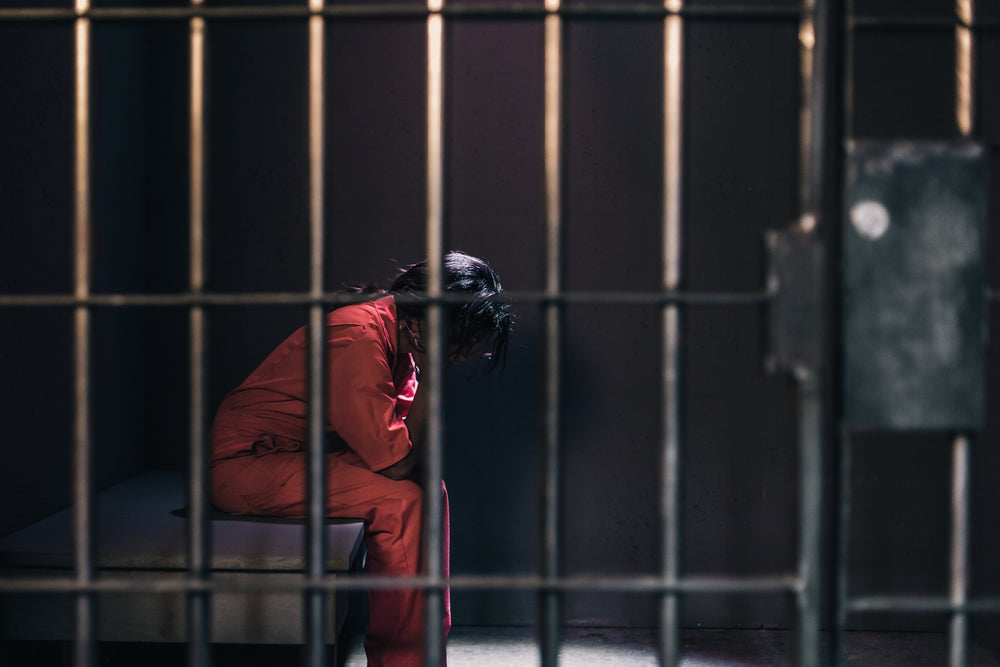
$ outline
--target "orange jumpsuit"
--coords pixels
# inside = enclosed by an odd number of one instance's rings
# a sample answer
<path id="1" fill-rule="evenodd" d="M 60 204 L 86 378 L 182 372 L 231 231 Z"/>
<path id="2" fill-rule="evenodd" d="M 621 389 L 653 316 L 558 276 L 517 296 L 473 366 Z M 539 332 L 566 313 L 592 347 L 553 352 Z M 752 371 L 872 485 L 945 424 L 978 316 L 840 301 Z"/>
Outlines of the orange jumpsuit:
<path id="1" fill-rule="evenodd" d="M 371 302 L 338 308 L 327 315 L 325 328 L 327 393 L 325 425 L 329 442 L 338 435 L 348 446 L 327 454 L 327 516 L 365 519 L 366 569 L 370 574 L 414 576 L 421 573 L 422 489 L 411 480 L 394 481 L 376 472 L 399 461 L 413 448 L 404 419 L 418 387 L 411 355 L 397 355 L 397 323 L 394 299 L 390 295 Z M 307 328 L 300 329 L 283 342 L 220 406 L 210 433 L 212 457 L 211 481 L 214 504 L 221 510 L 237 514 L 303 517 L 307 515 L 306 482 L 307 398 L 306 394 Z M 365 644 L 370 666 L 415 667 L 422 665 L 424 597 L 419 590 L 369 590 L 369 629 Z M 449 527 L 447 494 L 442 482 L 444 575 L 448 574 Z M 444 602 L 444 633 L 450 628 L 450 601 L 446 591 Z"/>

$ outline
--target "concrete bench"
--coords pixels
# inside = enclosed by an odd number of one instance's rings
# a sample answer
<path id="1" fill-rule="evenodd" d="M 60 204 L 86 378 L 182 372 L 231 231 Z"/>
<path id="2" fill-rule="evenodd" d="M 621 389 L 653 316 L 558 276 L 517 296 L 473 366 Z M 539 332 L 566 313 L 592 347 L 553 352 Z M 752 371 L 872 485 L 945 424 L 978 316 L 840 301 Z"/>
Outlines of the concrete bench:
<path id="1" fill-rule="evenodd" d="M 237 520 L 212 516 L 212 578 L 236 582 L 247 590 L 212 595 L 212 641 L 219 643 L 258 644 L 296 644 L 304 642 L 302 594 L 290 591 L 254 590 L 255 586 L 299 581 L 304 571 L 304 522 L 283 520 Z M 148 470 L 97 495 L 95 506 L 97 574 L 143 581 L 185 577 L 188 521 L 177 510 L 187 503 L 184 473 Z M 97 597 L 98 622 L 97 639 L 104 641 L 143 642 L 186 642 L 184 593 L 103 593 Z M 74 558 L 70 510 L 64 510 L 0 540 L 0 577 L 66 576 L 72 572 Z M 0 639 L 68 640 L 73 638 L 74 608 L 72 595 L 31 593 L 0 596 Z M 359 571 L 363 563 L 363 523 L 359 520 L 329 520 L 327 569 L 332 573 Z M 334 643 L 344 623 L 349 595 L 340 592 L 329 596 L 327 643 Z"/>

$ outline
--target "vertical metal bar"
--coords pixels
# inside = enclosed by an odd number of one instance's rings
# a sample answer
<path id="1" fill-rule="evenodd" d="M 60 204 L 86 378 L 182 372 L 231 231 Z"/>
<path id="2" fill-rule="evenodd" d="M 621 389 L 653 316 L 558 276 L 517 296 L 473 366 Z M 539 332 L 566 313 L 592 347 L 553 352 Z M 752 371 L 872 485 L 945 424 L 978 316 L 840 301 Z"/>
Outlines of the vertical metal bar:
<path id="1" fill-rule="evenodd" d="M 961 434 L 953 441 L 952 482 L 951 545 L 950 552 L 950 603 L 958 608 L 967 602 L 968 581 L 969 507 L 969 438 Z M 967 614 L 962 608 L 952 612 L 949 630 L 949 667 L 965 667 L 968 663 L 968 621 Z"/>
<path id="2" fill-rule="evenodd" d="M 316 586 L 324 579 L 326 558 L 325 519 L 326 508 L 325 423 L 325 317 L 323 304 L 315 300 L 309 310 L 308 426 L 309 452 L 307 465 L 308 483 L 308 519 L 306 535 L 307 577 L 309 583 L 304 598 L 306 622 L 306 664 L 310 667 L 324 667 L 326 663 L 327 592 Z M 322 16 L 323 0 L 310 0 L 308 51 L 309 88 L 308 95 L 309 153 L 310 267 L 310 294 L 313 299 L 322 298 L 324 283 L 324 218 L 325 122 L 324 20 Z"/>
<path id="3" fill-rule="evenodd" d="M 825 19 L 828 2 L 821 0 L 804 0 L 804 9 L 799 29 L 800 75 L 801 89 L 799 133 L 800 137 L 800 172 L 799 185 L 800 225 L 806 233 L 814 231 L 819 219 L 823 190 L 824 131 L 826 91 L 825 75 L 827 66 L 826 59 L 825 26 L 816 24 Z"/>
<path id="4" fill-rule="evenodd" d="M 544 118 L 546 215 L 545 258 L 546 295 L 551 299 L 544 308 L 545 351 L 543 383 L 544 387 L 543 466 L 542 574 L 547 580 L 560 577 L 561 549 L 560 530 L 561 502 L 561 455 L 560 451 L 561 377 L 560 373 L 562 324 L 562 306 L 558 301 L 561 289 L 562 159 L 562 34 L 563 28 L 559 0 L 546 0 L 545 37 L 545 95 Z M 540 658 L 543 667 L 558 665 L 561 637 L 562 595 L 548 589 L 540 594 Z"/>
<path id="5" fill-rule="evenodd" d="M 202 305 L 193 305 L 190 310 L 190 450 L 189 473 L 189 578 L 198 581 L 206 581 L 210 575 L 210 532 L 208 523 L 206 426 L 205 405 L 206 400 L 205 359 L 205 314 Z M 190 63 L 189 155 L 190 163 L 190 213 L 189 287 L 193 295 L 201 294 L 204 287 L 205 120 L 204 115 L 205 24 L 202 17 L 191 18 L 189 29 Z M 193 667 L 210 666 L 211 599 L 209 593 L 193 592 L 188 595 L 188 663 Z M 194 6 L 200 5 L 202 0 L 191 0 Z"/>
<path id="6" fill-rule="evenodd" d="M 840 667 L 844 658 L 844 634 L 846 630 L 849 595 L 848 567 L 851 505 L 851 489 L 852 450 L 849 432 L 844 427 L 841 431 L 839 458 L 839 481 L 837 533 L 836 617 L 831 639 L 831 667 Z"/>
<path id="7" fill-rule="evenodd" d="M 842 0 L 844 4 L 844 37 L 842 65 L 844 74 L 843 91 L 844 97 L 842 107 L 842 139 L 852 139 L 854 130 L 854 53 L 855 33 L 853 25 L 853 18 L 855 14 L 854 0 Z"/>
<path id="8" fill-rule="evenodd" d="M 821 398 L 818 374 L 811 370 L 800 369 L 796 374 L 799 399 L 800 495 L 799 592 L 798 667 L 820 667 L 820 611 L 819 596 L 820 592 L 822 476 Z"/>
<path id="9" fill-rule="evenodd" d="M 666 0 L 665 7 L 671 12 L 665 19 L 664 27 L 663 138 L 663 207 L 662 287 L 666 292 L 679 289 L 682 273 L 682 171 L 683 19 L 678 13 L 682 8 L 682 0 Z M 662 314 L 662 433 L 663 445 L 661 479 L 662 553 L 662 575 L 667 585 L 676 585 L 680 574 L 681 546 L 681 508 L 680 485 L 681 447 L 681 315 L 678 305 L 672 304 L 664 307 Z M 679 664 L 681 659 L 680 628 L 680 597 L 675 593 L 667 593 L 661 597 L 660 662 L 666 667 Z"/>
<path id="10" fill-rule="evenodd" d="M 832 667 L 841 667 L 845 658 L 845 644 L 844 639 L 847 627 L 850 590 L 849 583 L 850 527 L 852 497 L 851 493 L 852 447 L 850 434 L 842 427 L 838 450 L 839 466 L 839 484 L 837 500 L 838 511 L 836 555 L 836 598 L 835 605 L 836 617 L 831 638 L 830 652 Z M 854 29 L 852 21 L 855 13 L 854 0 L 843 0 L 843 20 L 841 26 L 843 38 L 840 64 L 843 71 L 842 93 L 843 97 L 840 107 L 841 116 L 839 126 L 840 133 L 838 149 L 845 150 L 845 142 L 853 138 L 854 126 L 853 99 L 854 95 Z"/>
<path id="11" fill-rule="evenodd" d="M 973 0 L 956 0 L 956 13 L 960 23 L 956 28 L 956 125 L 961 135 L 968 138 L 974 130 L 975 122 L 974 91 L 974 35 L 971 28 L 973 21 Z"/>
<path id="12" fill-rule="evenodd" d="M 800 503 L 799 585 L 798 664 L 802 667 L 817 667 L 820 663 L 820 605 L 822 538 L 822 448 L 821 385 L 818 369 L 797 369 L 796 378 L 799 395 Z M 799 226 L 804 233 L 815 234 L 819 230 L 824 199 L 826 117 L 825 112 L 829 50 L 829 0 L 803 0 L 803 11 L 799 29 L 800 73 L 802 95 L 800 111 L 800 211 Z M 822 336 L 823 322 L 815 322 L 816 336 Z"/>
<path id="13" fill-rule="evenodd" d="M 325 445 L 323 440 L 324 392 L 324 325 L 325 319 L 322 306 L 314 304 L 309 308 L 308 347 L 309 351 L 307 375 L 308 381 L 308 455 L 307 460 L 308 516 L 305 536 L 306 564 L 306 587 L 304 596 L 305 616 L 305 663 L 311 667 L 323 667 L 326 663 L 326 593 L 317 586 L 323 579 L 326 559 L 325 514 L 326 477 L 325 472 Z"/>
<path id="14" fill-rule="evenodd" d="M 74 310 L 74 441 L 73 464 L 74 529 L 76 578 L 81 585 L 91 582 L 95 574 L 93 505 L 93 446 L 91 436 L 90 307 L 79 303 Z M 85 14 L 90 10 L 89 0 L 76 0 L 75 39 L 74 238 L 74 291 L 76 299 L 85 299 L 90 295 L 91 264 L 90 83 L 91 23 Z M 77 667 L 88 667 L 96 664 L 96 607 L 93 593 L 79 593 L 76 597 L 76 613 L 74 663 Z"/>
<path id="15" fill-rule="evenodd" d="M 441 296 L 443 290 L 444 232 L 444 60 L 445 54 L 444 35 L 443 0 L 428 0 L 427 35 L 427 203 L 426 236 L 428 273 L 427 296 L 432 299 L 427 312 L 427 332 L 426 349 L 428 369 L 423 379 L 428 390 L 425 446 L 426 466 L 424 485 L 424 558 L 426 575 L 434 581 L 442 580 L 443 566 L 442 534 L 443 530 L 441 485 L 443 448 L 443 367 L 445 358 L 443 306 L 432 300 Z M 445 652 L 442 619 L 444 611 L 442 587 L 428 588 L 426 593 L 425 664 L 429 666 L 443 664 Z"/>

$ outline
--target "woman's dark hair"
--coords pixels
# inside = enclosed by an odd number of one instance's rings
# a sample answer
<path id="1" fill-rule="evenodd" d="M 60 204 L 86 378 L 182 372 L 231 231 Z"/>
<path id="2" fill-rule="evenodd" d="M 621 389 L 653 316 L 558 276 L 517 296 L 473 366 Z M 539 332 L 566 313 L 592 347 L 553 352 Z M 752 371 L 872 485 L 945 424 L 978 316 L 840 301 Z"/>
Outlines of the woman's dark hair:
<path id="1" fill-rule="evenodd" d="M 444 256 L 443 291 L 448 295 L 468 295 L 468 299 L 460 303 L 445 303 L 446 339 L 451 360 L 482 352 L 487 361 L 483 374 L 505 365 L 507 347 L 513 320 L 509 305 L 501 300 L 502 287 L 497 273 L 483 260 L 458 251 L 451 251 Z M 428 266 L 425 260 L 403 268 L 390 287 L 388 293 L 418 297 L 426 295 L 428 280 Z M 403 301 L 397 303 L 397 314 L 401 321 L 422 321 L 427 306 L 421 302 Z"/>

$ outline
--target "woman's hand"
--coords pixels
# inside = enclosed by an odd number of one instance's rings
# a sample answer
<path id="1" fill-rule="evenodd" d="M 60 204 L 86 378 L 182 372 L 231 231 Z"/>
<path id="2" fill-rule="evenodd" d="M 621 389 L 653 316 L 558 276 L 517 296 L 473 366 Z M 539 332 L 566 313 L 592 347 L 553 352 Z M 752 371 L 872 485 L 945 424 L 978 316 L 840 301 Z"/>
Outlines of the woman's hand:
<path id="1" fill-rule="evenodd" d="M 426 387 L 419 385 L 406 416 L 405 421 L 411 445 L 411 450 L 404 458 L 393 465 L 376 472 L 396 481 L 413 477 L 414 469 L 419 465 L 421 446 L 424 435 L 426 415 Z"/>

